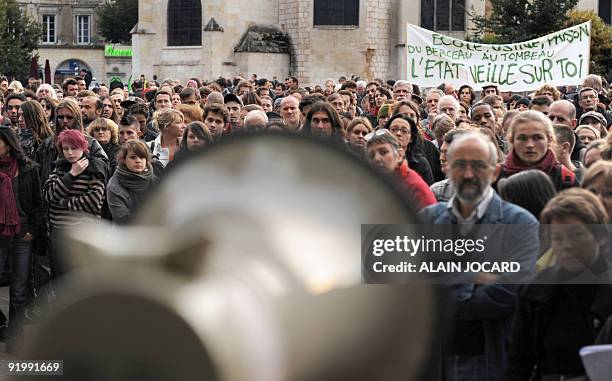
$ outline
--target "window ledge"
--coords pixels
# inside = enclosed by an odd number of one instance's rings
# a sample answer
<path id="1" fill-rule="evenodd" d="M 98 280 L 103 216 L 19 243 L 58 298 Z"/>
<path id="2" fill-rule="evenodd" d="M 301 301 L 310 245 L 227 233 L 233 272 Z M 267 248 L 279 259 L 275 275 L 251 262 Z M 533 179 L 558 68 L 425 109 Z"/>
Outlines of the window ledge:
<path id="1" fill-rule="evenodd" d="M 185 49 L 201 49 L 202 47 L 202 45 L 199 45 L 195 46 L 166 46 L 162 49 L 176 50 Z"/>
<path id="2" fill-rule="evenodd" d="M 315 25 L 312 27 L 316 29 L 329 30 L 350 30 L 359 29 L 359 25 Z"/>

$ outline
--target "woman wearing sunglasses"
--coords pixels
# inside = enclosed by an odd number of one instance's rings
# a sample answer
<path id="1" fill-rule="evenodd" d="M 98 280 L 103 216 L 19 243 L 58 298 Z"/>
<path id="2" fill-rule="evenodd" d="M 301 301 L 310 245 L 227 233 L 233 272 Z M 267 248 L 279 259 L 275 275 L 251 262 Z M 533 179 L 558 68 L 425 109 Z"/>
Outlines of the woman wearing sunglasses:
<path id="1" fill-rule="evenodd" d="M 388 129 L 381 129 L 367 135 L 366 137 L 367 143 L 366 148 L 368 160 L 378 169 L 387 174 L 392 176 L 401 188 L 405 191 L 408 198 L 416 211 L 425 207 L 436 203 L 436 199 L 434 195 L 427 184 L 417 172 L 409 168 L 408 163 L 404 157 L 403 149 L 397 138 Z"/>
<path id="2" fill-rule="evenodd" d="M 55 115 L 56 107 L 59 102 L 58 100 L 55 100 L 49 97 L 39 97 L 38 101 L 44 110 L 45 116 L 52 131 L 55 131 Z"/>
<path id="3" fill-rule="evenodd" d="M 54 163 L 58 157 L 58 153 L 56 149 L 57 142 L 57 138 L 62 131 L 69 129 L 84 132 L 81 112 L 78 103 L 74 100 L 70 98 L 66 98 L 59 103 L 56 109 L 56 121 L 55 136 L 46 139 L 38 148 L 35 154 L 35 161 L 40 164 L 40 178 L 43 183 L 45 182 L 54 168 Z M 93 156 L 102 160 L 108 167 L 109 159 L 99 143 L 93 138 L 89 136 L 85 136 L 89 144 L 88 152 Z"/>
<path id="4" fill-rule="evenodd" d="M 86 131 L 88 135 L 96 139 L 103 149 L 110 161 L 110 169 L 109 174 L 113 174 L 117 165 L 117 161 L 116 157 L 120 147 L 118 140 L 118 127 L 116 123 L 110 119 L 104 118 L 98 118 L 89 124 Z"/>

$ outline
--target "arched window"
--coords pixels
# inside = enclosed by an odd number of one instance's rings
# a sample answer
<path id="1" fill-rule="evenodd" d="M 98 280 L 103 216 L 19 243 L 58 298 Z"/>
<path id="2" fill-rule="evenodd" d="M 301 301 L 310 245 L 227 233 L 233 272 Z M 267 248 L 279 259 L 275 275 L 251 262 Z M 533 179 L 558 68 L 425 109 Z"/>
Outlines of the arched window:
<path id="1" fill-rule="evenodd" d="M 200 0 L 169 0 L 168 5 L 168 46 L 200 46 L 202 34 L 202 12 Z"/>

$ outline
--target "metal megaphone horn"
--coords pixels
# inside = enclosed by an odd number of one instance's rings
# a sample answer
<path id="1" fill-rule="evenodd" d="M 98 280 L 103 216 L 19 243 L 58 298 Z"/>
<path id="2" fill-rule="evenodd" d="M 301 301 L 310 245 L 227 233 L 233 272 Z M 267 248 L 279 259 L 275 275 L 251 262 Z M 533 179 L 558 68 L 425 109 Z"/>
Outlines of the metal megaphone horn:
<path id="1" fill-rule="evenodd" d="M 32 335 L 22 357 L 29 359 L 61 359 L 64 363 L 64 380 L 213 380 L 236 381 L 321 380 L 420 380 L 431 354 L 440 322 L 439 299 L 432 285 L 362 285 L 360 224 L 365 223 L 413 223 L 413 216 L 400 194 L 382 177 L 350 155 L 320 141 L 290 135 L 262 134 L 241 136 L 208 148 L 170 170 L 146 197 L 128 226 L 92 225 L 76 228 L 69 237 L 67 258 L 73 269 L 63 280 L 56 305 Z"/>

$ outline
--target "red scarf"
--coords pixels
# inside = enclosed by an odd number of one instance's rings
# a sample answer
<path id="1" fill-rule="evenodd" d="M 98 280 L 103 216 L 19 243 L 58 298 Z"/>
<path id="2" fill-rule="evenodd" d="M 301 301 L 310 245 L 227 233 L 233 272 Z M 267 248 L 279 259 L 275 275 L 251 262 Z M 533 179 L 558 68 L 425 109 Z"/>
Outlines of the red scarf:
<path id="1" fill-rule="evenodd" d="M 0 236 L 11 238 L 19 234 L 21 229 L 19 213 L 13 189 L 12 182 L 13 178 L 17 175 L 19 167 L 17 161 L 13 158 L 9 156 L 7 159 L 0 159 L 0 167 L 9 167 L 4 171 L 0 171 Z"/>
<path id="2" fill-rule="evenodd" d="M 531 169 L 538 169 L 546 173 L 550 176 L 553 176 L 559 164 L 553 152 L 549 149 L 543 158 L 536 165 L 529 165 L 520 159 L 513 149 L 506 158 L 503 164 L 503 172 L 509 176 L 519 172 Z"/>
<path id="3" fill-rule="evenodd" d="M 378 112 L 380 108 L 380 107 L 375 106 L 375 107 L 371 109 L 370 114 L 371 115 L 376 118 L 377 118 Z"/>

